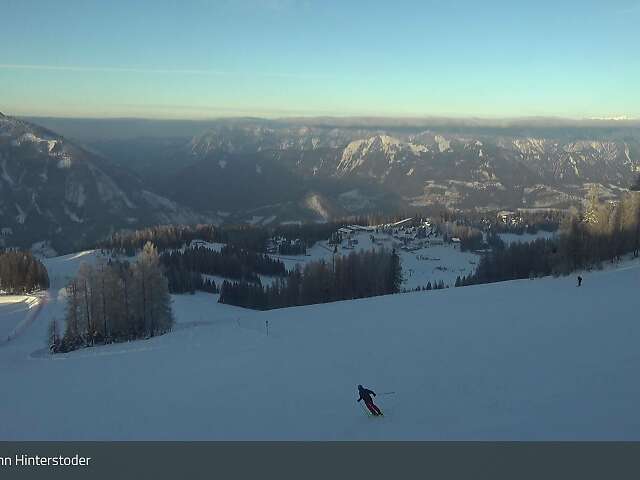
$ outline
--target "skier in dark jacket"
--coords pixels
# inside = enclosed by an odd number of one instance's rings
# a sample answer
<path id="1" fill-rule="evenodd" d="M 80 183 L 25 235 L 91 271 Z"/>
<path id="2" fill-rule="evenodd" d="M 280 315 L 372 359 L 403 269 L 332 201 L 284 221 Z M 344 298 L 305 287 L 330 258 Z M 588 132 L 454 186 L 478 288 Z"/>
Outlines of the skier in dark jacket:
<path id="1" fill-rule="evenodd" d="M 376 396 L 375 392 L 371 390 L 365 388 L 361 385 L 358 385 L 359 398 L 358 398 L 357 402 L 364 400 L 365 404 L 371 413 L 375 416 L 383 415 L 378 407 L 374 404 L 371 395 Z"/>
<path id="2" fill-rule="evenodd" d="M 579 276 L 577 277 L 578 283 L 578 287 L 580 287 L 582 283 L 582 279 L 583 280 L 581 276 Z"/>

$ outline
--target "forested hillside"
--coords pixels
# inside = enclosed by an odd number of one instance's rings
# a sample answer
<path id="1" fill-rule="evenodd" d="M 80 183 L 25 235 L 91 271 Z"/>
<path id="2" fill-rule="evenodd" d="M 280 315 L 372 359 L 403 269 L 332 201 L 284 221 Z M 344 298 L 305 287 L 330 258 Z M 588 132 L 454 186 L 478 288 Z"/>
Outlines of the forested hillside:
<path id="1" fill-rule="evenodd" d="M 498 281 L 539 276 L 566 274 L 580 269 L 601 268 L 603 263 L 619 261 L 624 254 L 631 253 L 638 258 L 640 247 L 640 192 L 632 191 L 623 196 L 619 202 L 601 202 L 596 191 L 592 191 L 585 207 L 581 212 L 574 211 L 565 217 L 561 225 L 559 237 L 549 239 L 541 239 L 528 243 L 516 243 L 506 246 L 495 237 L 492 242 L 493 250 L 483 257 L 474 275 L 458 282 L 462 285 L 493 282 Z"/>
<path id="2" fill-rule="evenodd" d="M 330 262 L 320 261 L 308 263 L 303 269 L 296 269 L 287 276 L 276 281 L 270 285 L 252 284 L 245 282 L 232 282 L 226 281 L 222 284 L 219 302 L 261 310 L 313 304 L 399 293 L 402 276 L 400 258 L 396 253 L 383 250 L 353 252 L 346 256 L 337 256 Z"/>
<path id="3" fill-rule="evenodd" d="M 0 253 L 0 291 L 7 293 L 29 293 L 49 287 L 49 278 L 46 268 L 41 261 L 34 257 L 31 252 L 23 251 L 11 251 Z"/>
<path id="4" fill-rule="evenodd" d="M 120 262 L 100 263 L 95 267 L 87 263 L 81 265 L 77 275 L 65 289 L 67 298 L 64 328 L 53 318 L 50 334 L 50 347 L 53 352 L 64 352 L 101 343 L 106 344 L 156 336 L 170 331 L 173 325 L 173 316 L 166 278 L 162 270 L 156 248 L 148 242 L 133 265 Z"/>

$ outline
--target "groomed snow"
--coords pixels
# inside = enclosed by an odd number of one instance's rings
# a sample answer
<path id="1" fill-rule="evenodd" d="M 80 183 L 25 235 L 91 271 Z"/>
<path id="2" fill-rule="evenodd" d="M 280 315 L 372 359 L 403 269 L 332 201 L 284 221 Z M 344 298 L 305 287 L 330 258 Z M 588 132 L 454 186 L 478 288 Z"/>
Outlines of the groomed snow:
<path id="1" fill-rule="evenodd" d="M 11 340 L 15 335 L 19 334 L 22 329 L 26 327 L 28 322 L 36 313 L 41 300 L 38 296 L 32 295 L 0 295 L 0 345 Z"/>
<path id="2" fill-rule="evenodd" d="M 407 294 L 264 312 L 254 312 L 217 304 L 215 295 L 175 296 L 174 307 L 178 323 L 173 333 L 146 341 L 100 347 L 54 356 L 46 354 L 45 343 L 48 319 L 63 314 L 64 299 L 55 288 L 34 322 L 20 336 L 0 347 L 0 384 L 5 386 L 0 397 L 0 440 L 95 439 L 436 439 L 461 440 L 640 439 L 640 381 L 640 326 L 637 316 L 640 263 L 636 261 L 610 271 L 584 273 L 583 287 L 576 288 L 575 277 L 538 279 Z M 358 382 L 378 392 L 377 400 L 386 415 L 382 418 L 368 418 L 355 401 Z M 69 271 L 80 257 L 47 264 L 59 276 Z"/>
<path id="3" fill-rule="evenodd" d="M 76 274 L 81 264 L 85 262 L 95 264 L 101 256 L 99 251 L 95 250 L 88 250 L 62 256 L 42 259 L 44 264 L 47 269 L 52 289 L 58 289 L 64 287 Z"/>

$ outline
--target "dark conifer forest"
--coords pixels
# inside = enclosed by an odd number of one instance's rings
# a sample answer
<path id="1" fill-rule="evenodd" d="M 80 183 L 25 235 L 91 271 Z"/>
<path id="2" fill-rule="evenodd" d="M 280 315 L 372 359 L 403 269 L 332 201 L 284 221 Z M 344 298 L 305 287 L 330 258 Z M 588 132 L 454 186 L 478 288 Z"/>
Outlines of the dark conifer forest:
<path id="1" fill-rule="evenodd" d="M 234 245 L 225 245 L 219 252 L 203 246 L 193 247 L 163 253 L 160 257 L 161 262 L 166 269 L 169 280 L 169 288 L 172 293 L 178 293 L 191 292 L 195 290 L 216 291 L 215 283 L 203 280 L 201 274 L 221 276 L 239 281 L 252 282 L 259 282 L 259 275 L 278 276 L 283 276 L 287 273 L 283 263 L 264 254 L 248 251 Z"/>
<path id="2" fill-rule="evenodd" d="M 304 268 L 295 270 L 285 277 L 278 279 L 270 285 L 264 286 L 259 283 L 250 283 L 245 281 L 235 282 L 226 281 L 222 283 L 219 302 L 261 310 L 320 303 L 398 293 L 402 280 L 400 259 L 396 252 L 390 252 L 383 250 L 361 252 L 352 252 L 347 256 L 337 256 L 330 262 L 320 261 L 308 263 Z"/>
<path id="3" fill-rule="evenodd" d="M 18 294 L 31 293 L 38 290 L 49 288 L 49 278 L 46 268 L 42 262 L 34 257 L 32 253 L 25 251 L 9 251 L 0 254 L 0 290 L 7 293 Z"/>
<path id="4" fill-rule="evenodd" d="M 640 248 L 640 193 L 632 191 L 626 195 L 617 203 L 601 202 L 595 192 L 590 193 L 586 207 L 582 212 L 572 212 L 563 219 L 558 237 L 550 239 L 541 239 L 528 243 L 516 243 L 506 246 L 497 236 L 491 237 L 492 251 L 483 256 L 474 275 L 457 282 L 459 286 L 552 275 L 563 275 L 582 269 L 601 268 L 604 262 L 615 262 L 620 260 L 623 255 L 632 253 L 637 258 Z"/>

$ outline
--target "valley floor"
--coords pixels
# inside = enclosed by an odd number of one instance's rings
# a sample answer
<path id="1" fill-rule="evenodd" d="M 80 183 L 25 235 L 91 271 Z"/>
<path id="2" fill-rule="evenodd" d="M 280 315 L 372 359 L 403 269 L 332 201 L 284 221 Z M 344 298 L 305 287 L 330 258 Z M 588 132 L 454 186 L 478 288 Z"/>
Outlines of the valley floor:
<path id="1" fill-rule="evenodd" d="M 406 294 L 257 313 L 216 303 L 216 295 L 174 296 L 177 325 L 172 333 L 149 340 L 94 348 L 52 356 L 45 349 L 49 319 L 63 316 L 64 298 L 56 285 L 43 300 L 41 311 L 21 334 L 0 346 L 0 413 L 0 440 L 97 439 L 303 439 L 326 440 L 369 439 L 500 440 L 640 439 L 640 325 L 638 321 L 640 262 L 633 260 L 617 268 L 583 274 L 584 285 L 577 289 L 574 277 L 537 279 Z M 384 418 L 367 417 L 356 401 L 358 383 L 377 391 Z M 47 264 L 54 277 L 66 275 L 80 260 L 68 255 Z"/>

